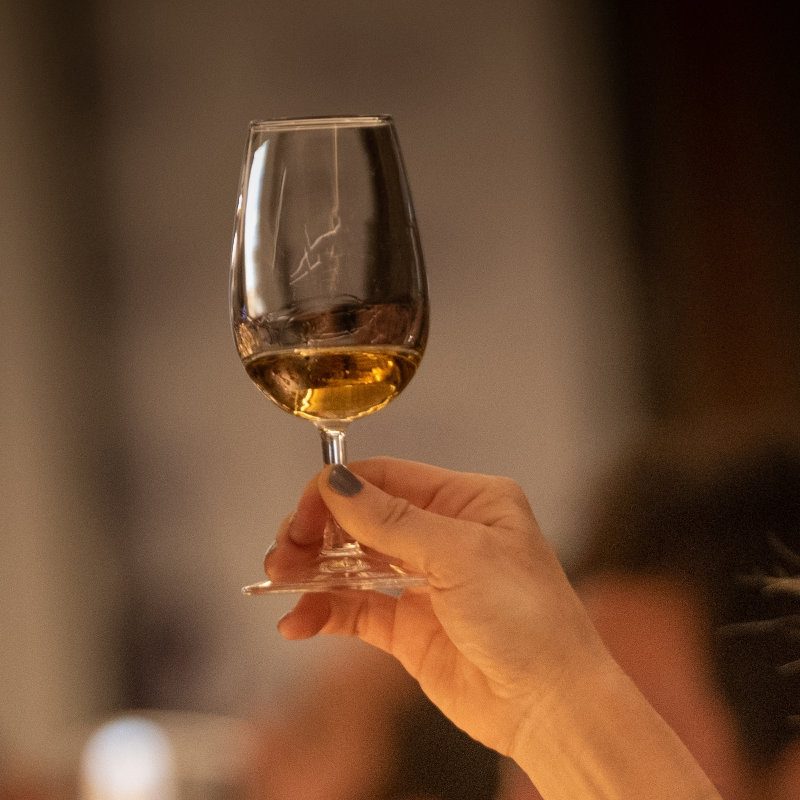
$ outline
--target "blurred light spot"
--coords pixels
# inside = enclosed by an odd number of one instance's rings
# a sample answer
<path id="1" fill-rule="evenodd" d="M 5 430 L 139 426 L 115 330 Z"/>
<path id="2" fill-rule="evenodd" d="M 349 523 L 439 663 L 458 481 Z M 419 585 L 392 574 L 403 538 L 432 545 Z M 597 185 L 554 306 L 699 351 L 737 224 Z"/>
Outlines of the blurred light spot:
<path id="1" fill-rule="evenodd" d="M 172 800 L 176 797 L 172 748 L 167 737 L 158 725 L 146 719 L 135 717 L 125 717 L 105 723 L 90 738 L 83 752 L 82 761 L 83 800 Z"/>

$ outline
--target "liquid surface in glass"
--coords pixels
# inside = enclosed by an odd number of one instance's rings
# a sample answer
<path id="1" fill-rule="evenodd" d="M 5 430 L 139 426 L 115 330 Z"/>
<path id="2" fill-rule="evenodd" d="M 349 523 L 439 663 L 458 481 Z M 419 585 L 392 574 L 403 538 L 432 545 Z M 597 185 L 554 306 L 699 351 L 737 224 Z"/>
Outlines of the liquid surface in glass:
<path id="1" fill-rule="evenodd" d="M 279 349 L 256 354 L 244 360 L 244 365 L 250 377 L 263 392 L 285 410 L 293 414 L 313 421 L 328 420 L 350 421 L 377 411 L 397 396 L 413 377 L 422 355 L 414 350 L 384 345 L 357 345 L 340 347 Z"/>

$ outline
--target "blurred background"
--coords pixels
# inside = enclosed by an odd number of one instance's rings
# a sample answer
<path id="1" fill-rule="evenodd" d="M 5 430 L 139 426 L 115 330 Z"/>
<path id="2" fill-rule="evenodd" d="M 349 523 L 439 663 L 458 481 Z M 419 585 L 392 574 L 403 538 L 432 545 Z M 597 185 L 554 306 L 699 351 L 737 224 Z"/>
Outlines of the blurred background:
<path id="1" fill-rule="evenodd" d="M 370 0 L 279 2 L 0 2 L 0 224 L 2 291 L 0 621 L 0 772 L 54 782 L 70 774 L 87 730 L 121 709 L 142 708 L 248 721 L 271 716 L 310 674 L 351 646 L 332 642 L 282 643 L 274 627 L 291 600 L 243 598 L 238 587 L 261 577 L 262 554 L 320 461 L 318 437 L 310 425 L 279 412 L 251 385 L 234 352 L 227 303 L 230 238 L 246 125 L 253 118 L 347 113 L 391 113 L 396 120 L 420 223 L 432 299 L 431 342 L 418 375 L 396 404 L 351 429 L 350 457 L 384 454 L 514 477 L 527 491 L 543 527 L 568 563 L 581 546 L 581 521 L 594 483 L 625 447 L 653 425 L 684 423 L 687 430 L 730 419 L 761 429 L 797 411 L 800 400 L 800 308 L 797 71 L 787 21 L 712 3 L 645 8 L 640 4 L 511 0 L 446 2 Z"/>

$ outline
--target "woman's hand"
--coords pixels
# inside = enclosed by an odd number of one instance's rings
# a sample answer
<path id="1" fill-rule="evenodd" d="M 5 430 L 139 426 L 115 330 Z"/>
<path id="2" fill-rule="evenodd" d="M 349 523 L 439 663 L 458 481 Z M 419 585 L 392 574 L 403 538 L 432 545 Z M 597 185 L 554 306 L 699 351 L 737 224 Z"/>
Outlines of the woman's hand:
<path id="1" fill-rule="evenodd" d="M 545 711 L 552 697 L 570 691 L 574 679 L 611 661 L 552 551 L 541 533 L 522 490 L 510 479 L 459 473 L 421 464 L 381 458 L 351 465 L 354 475 L 341 468 L 328 468 L 307 486 L 295 514 L 283 524 L 276 544 L 265 560 L 265 569 L 272 578 L 311 559 L 318 550 L 328 509 L 345 529 L 362 544 L 401 561 L 409 570 L 426 575 L 429 588 L 408 590 L 398 598 L 371 591 L 343 591 L 326 594 L 306 594 L 278 625 L 287 639 L 304 639 L 319 633 L 354 636 L 394 655 L 420 684 L 423 690 L 456 724 L 487 745 L 513 757 L 515 739 Z"/>
<path id="2" fill-rule="evenodd" d="M 434 703 L 457 725 L 483 743 L 515 759 L 547 800 L 646 797 L 650 800 L 720 800 L 719 795 L 685 747 L 612 660 L 542 534 L 519 487 L 508 479 L 452 472 L 429 466 L 385 458 L 353 464 L 354 474 L 341 467 L 327 468 L 307 487 L 295 515 L 286 522 L 264 563 L 269 576 L 277 578 L 313 561 L 319 548 L 327 510 L 362 544 L 386 554 L 427 577 L 429 588 L 407 590 L 398 598 L 366 590 L 304 595 L 278 627 L 287 639 L 305 638 L 320 633 L 355 636 L 396 656 Z"/>

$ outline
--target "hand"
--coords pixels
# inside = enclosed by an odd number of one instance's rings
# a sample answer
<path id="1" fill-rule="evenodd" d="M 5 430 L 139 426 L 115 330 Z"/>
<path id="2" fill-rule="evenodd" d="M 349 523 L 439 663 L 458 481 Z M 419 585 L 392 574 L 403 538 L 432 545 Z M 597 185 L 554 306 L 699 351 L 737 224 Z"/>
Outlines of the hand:
<path id="1" fill-rule="evenodd" d="M 328 468 L 306 487 L 295 514 L 281 526 L 276 545 L 265 558 L 265 568 L 272 578 L 312 558 L 318 548 L 328 510 L 362 544 L 400 560 L 406 567 L 427 577 L 429 588 L 407 590 L 398 598 L 366 590 L 303 595 L 296 607 L 279 622 L 280 634 L 289 639 L 303 639 L 318 633 L 355 636 L 395 656 L 448 717 L 478 740 L 513 757 L 515 740 L 562 692 L 568 692 L 576 677 L 610 660 L 552 550 L 541 533 L 522 490 L 510 479 L 459 473 L 425 465 L 389 459 L 376 459 L 351 465 L 354 476 Z"/>

